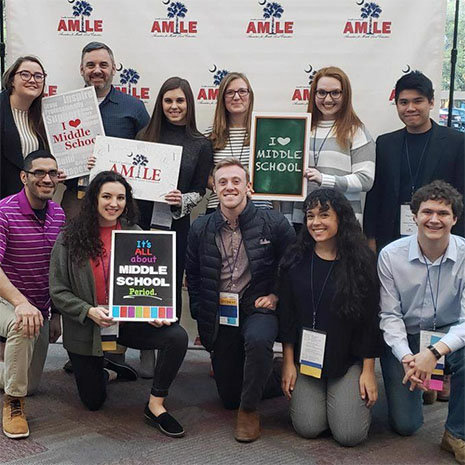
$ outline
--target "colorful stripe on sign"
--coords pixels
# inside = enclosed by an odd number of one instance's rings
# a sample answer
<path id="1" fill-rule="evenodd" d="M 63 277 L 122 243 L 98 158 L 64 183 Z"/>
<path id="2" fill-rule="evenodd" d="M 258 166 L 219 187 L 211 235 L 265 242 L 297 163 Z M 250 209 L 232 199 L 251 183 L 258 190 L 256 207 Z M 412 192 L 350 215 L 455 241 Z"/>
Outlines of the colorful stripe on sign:
<path id="1" fill-rule="evenodd" d="M 114 318 L 151 319 L 172 319 L 174 315 L 174 307 L 142 307 L 112 306 L 112 315 Z"/>

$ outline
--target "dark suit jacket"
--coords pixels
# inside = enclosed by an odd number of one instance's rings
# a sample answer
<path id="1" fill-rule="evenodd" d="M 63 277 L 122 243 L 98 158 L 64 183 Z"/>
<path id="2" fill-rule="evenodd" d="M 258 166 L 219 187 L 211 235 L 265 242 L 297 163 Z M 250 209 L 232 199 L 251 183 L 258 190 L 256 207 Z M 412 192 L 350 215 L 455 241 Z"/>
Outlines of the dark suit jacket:
<path id="1" fill-rule="evenodd" d="M 364 214 L 364 231 L 368 238 L 376 238 L 377 251 L 400 236 L 396 223 L 396 218 L 400 208 L 399 192 L 400 186 L 401 162 L 404 152 L 403 147 L 406 128 L 379 136 L 376 142 L 376 159 L 375 178 L 373 188 L 367 195 Z M 442 127 L 432 121 L 433 127 L 430 141 L 425 157 L 422 180 L 418 183 L 420 187 L 438 179 L 444 180 L 464 194 L 465 134 L 447 127 Z M 465 236 L 463 216 L 454 228 L 452 233 Z"/>
<path id="2" fill-rule="evenodd" d="M 3 91 L 0 95 L 0 199 L 19 192 L 23 187 L 20 177 L 20 172 L 23 167 L 23 158 L 20 138 L 12 113 L 9 98 L 11 94 L 7 91 Z M 44 148 L 41 138 L 39 136 L 39 144 L 40 148 Z"/>

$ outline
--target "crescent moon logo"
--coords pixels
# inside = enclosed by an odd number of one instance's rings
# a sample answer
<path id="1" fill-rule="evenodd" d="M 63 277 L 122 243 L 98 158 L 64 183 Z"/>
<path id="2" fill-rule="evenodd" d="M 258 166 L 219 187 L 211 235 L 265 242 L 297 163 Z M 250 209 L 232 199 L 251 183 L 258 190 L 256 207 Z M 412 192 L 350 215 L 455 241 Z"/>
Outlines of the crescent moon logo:
<path id="1" fill-rule="evenodd" d="M 407 69 L 405 71 L 403 68 L 402 72 L 404 73 L 408 73 L 412 70 L 411 69 L 410 65 L 407 65 Z"/>
<path id="2" fill-rule="evenodd" d="M 312 73 L 313 69 L 314 68 L 310 65 L 309 64 L 309 68 L 308 70 L 304 70 L 304 72 L 308 74 Z"/>
<path id="3" fill-rule="evenodd" d="M 361 0 L 361 2 L 356 2 L 356 4 L 360 6 L 364 4 L 364 0 Z"/>
<path id="4" fill-rule="evenodd" d="M 260 2 L 258 2 L 260 6 L 261 4 L 261 6 L 265 5 L 265 4 L 267 0 L 263 0 L 263 2 L 258 1 Z"/>
<path id="5" fill-rule="evenodd" d="M 166 1 L 168 2 L 163 1 L 161 2 L 165 5 L 168 5 L 170 2 L 170 0 Z"/>
<path id="6" fill-rule="evenodd" d="M 217 70 L 217 66 L 215 65 L 213 65 L 213 69 L 209 69 L 209 70 L 211 73 L 215 73 Z"/>
<path id="7" fill-rule="evenodd" d="M 122 62 L 121 64 L 120 62 L 119 67 L 116 68 L 116 72 L 117 70 L 118 72 L 122 70 L 123 68 Z"/>
<path id="8" fill-rule="evenodd" d="M 68 3 L 72 4 L 72 2 L 73 4 L 75 0 L 68 0 Z"/>

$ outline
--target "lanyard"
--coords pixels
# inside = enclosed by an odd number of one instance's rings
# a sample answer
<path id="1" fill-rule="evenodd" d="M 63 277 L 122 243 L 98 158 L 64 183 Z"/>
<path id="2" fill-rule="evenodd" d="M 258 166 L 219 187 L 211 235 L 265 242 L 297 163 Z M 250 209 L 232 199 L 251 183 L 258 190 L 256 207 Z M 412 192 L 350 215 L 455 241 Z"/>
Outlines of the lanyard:
<path id="1" fill-rule="evenodd" d="M 230 270 L 231 276 L 231 280 L 228 287 L 230 291 L 233 282 L 233 278 L 234 270 L 235 269 L 242 244 L 243 240 L 242 236 L 238 247 L 235 256 L 231 262 L 228 255 L 223 239 L 221 232 L 220 233 L 220 239 L 225 257 L 227 258 L 227 262 Z M 233 237 L 231 237 L 231 251 L 233 248 Z"/>
<path id="2" fill-rule="evenodd" d="M 313 140 L 313 148 L 314 162 L 314 166 L 317 167 L 318 166 L 319 158 L 322 149 L 327 139 L 331 133 L 335 125 L 334 121 L 331 127 L 326 135 L 323 140 L 317 153 L 316 151 L 317 127 L 316 125 L 315 129 L 315 132 Z"/>
<path id="3" fill-rule="evenodd" d="M 441 270 L 442 264 L 445 256 L 445 252 L 442 256 L 439 266 L 437 286 L 436 293 L 436 299 L 434 296 L 432 284 L 430 274 L 429 268 L 426 257 L 420 247 L 420 249 L 423 257 L 427 272 L 427 282 L 430 290 L 433 307 L 434 312 L 433 319 L 433 331 L 436 331 L 436 325 L 437 307 L 439 294 L 440 282 Z"/>
<path id="4" fill-rule="evenodd" d="M 418 178 L 423 161 L 426 150 L 429 144 L 429 142 L 431 135 L 431 131 L 422 150 L 418 166 L 414 177 L 413 175 L 410 160 L 408 144 L 407 138 L 407 134 L 405 134 L 405 149 L 407 160 L 408 167 L 411 181 L 411 190 L 412 196 L 415 191 L 416 183 L 417 185 Z"/>
<path id="5" fill-rule="evenodd" d="M 239 159 L 241 162 L 242 164 L 242 158 L 244 146 L 247 135 L 247 131 L 245 131 L 240 152 Z M 229 148 L 230 146 L 231 156 L 234 158 L 236 158 L 234 154 L 232 146 L 232 142 L 229 134 L 228 133 Z"/>
<path id="6" fill-rule="evenodd" d="M 314 282 L 313 278 L 314 274 L 314 258 L 315 252 L 313 249 L 311 260 L 311 269 L 310 278 L 311 282 L 312 304 L 313 310 L 312 329 L 315 330 L 316 322 L 316 316 L 317 310 L 321 302 L 322 297 L 324 293 L 325 288 L 330 275 L 331 275 L 335 262 L 333 261 L 324 281 L 323 285 L 320 292 L 317 303 L 315 305 Z"/>

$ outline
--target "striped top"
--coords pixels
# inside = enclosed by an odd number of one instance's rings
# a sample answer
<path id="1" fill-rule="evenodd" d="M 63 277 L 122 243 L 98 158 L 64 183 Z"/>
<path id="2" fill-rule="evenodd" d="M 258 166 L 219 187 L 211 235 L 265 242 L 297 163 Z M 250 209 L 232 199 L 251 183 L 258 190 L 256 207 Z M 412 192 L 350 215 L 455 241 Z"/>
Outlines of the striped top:
<path id="1" fill-rule="evenodd" d="M 31 127 L 29 123 L 28 111 L 20 110 L 12 107 L 12 114 L 19 134 L 22 151 L 23 159 L 30 153 L 39 149 L 39 141 L 37 136 Z"/>
<path id="2" fill-rule="evenodd" d="M 343 193 L 350 202 L 358 220 L 362 222 L 362 211 L 361 192 L 366 192 L 370 190 L 373 184 L 375 168 L 375 145 L 372 138 L 364 126 L 356 130 L 349 147 L 343 148 L 338 144 L 333 126 L 335 121 L 320 121 L 316 129 L 312 131 L 310 141 L 310 166 L 318 169 L 322 175 L 322 182 L 320 187 L 314 182 L 308 182 L 307 193 L 311 192 L 319 187 L 333 188 Z M 288 201 L 282 210 L 286 217 L 294 223 L 303 223 L 302 202 L 293 202 L 292 208 Z"/>
<path id="3" fill-rule="evenodd" d="M 49 268 L 51 251 L 65 219 L 64 213 L 60 206 L 52 201 L 48 201 L 45 221 L 39 220 L 32 209 L 23 188 L 19 193 L 5 198 L 0 201 L 0 266 L 14 286 L 27 298 L 30 303 L 36 307 L 47 317 L 50 305 L 49 284 Z"/>
<path id="4" fill-rule="evenodd" d="M 244 144 L 247 134 L 246 128 L 229 128 L 229 138 L 227 144 L 223 149 L 214 151 L 214 166 L 220 161 L 227 158 L 235 158 L 239 160 L 244 167 L 249 168 L 250 146 Z M 219 202 L 216 194 L 212 191 L 208 199 L 207 208 L 216 208 Z M 272 205 L 271 201 L 255 200 L 253 202 L 257 208 L 271 209 Z M 205 133 L 207 138 L 212 134 L 212 127 L 209 127 Z"/>

